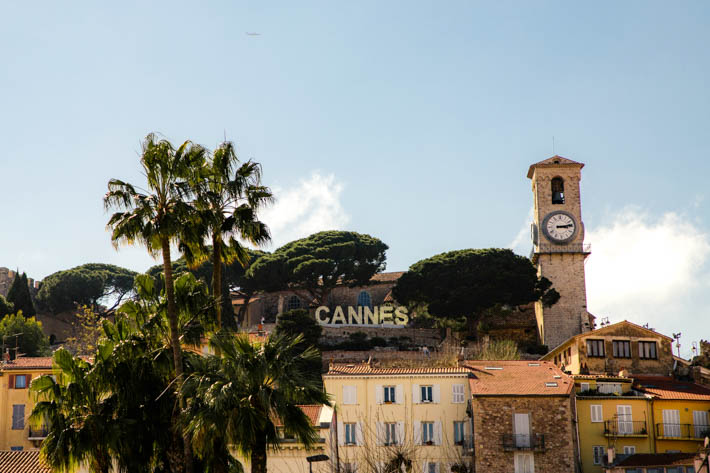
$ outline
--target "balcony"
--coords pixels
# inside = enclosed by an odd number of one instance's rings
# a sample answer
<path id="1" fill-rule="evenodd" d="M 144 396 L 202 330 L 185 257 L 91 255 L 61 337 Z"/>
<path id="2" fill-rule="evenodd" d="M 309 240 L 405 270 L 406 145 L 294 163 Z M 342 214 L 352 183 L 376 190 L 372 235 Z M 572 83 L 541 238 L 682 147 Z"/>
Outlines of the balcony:
<path id="1" fill-rule="evenodd" d="M 33 441 L 38 440 L 42 440 L 46 438 L 48 433 L 48 428 L 44 427 L 38 429 L 30 427 L 29 429 L 28 436 L 28 440 Z"/>
<path id="2" fill-rule="evenodd" d="M 670 423 L 656 423 L 656 434 L 657 438 L 666 439 L 698 440 L 699 441 L 703 440 L 706 436 L 710 436 L 710 426 L 706 425 L 680 424 Z"/>
<path id="3" fill-rule="evenodd" d="M 544 434 L 502 434 L 502 444 L 504 451 L 517 451 L 521 450 L 526 451 L 545 452 L 545 441 Z"/>
<path id="4" fill-rule="evenodd" d="M 645 421 L 630 421 L 608 420 L 604 422 L 604 437 L 647 437 L 648 433 L 647 426 Z"/>
<path id="5" fill-rule="evenodd" d="M 455 443 L 461 446 L 463 451 L 463 456 L 468 456 L 473 455 L 474 449 L 474 443 L 473 436 L 467 435 L 461 440 Z"/>

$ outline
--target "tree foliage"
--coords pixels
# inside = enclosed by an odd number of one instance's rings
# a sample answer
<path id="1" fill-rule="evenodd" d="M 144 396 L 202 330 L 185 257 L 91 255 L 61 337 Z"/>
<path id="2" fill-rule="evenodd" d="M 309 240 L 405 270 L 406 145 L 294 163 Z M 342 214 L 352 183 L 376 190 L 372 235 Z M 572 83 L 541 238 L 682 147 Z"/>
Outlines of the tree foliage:
<path id="1" fill-rule="evenodd" d="M 212 337 L 211 344 L 222 356 L 209 356 L 195 360 L 194 371 L 183 386 L 183 394 L 188 399 L 187 426 L 198 454 L 209 457 L 213 448 L 226 442 L 251 460 L 252 473 L 266 473 L 267 448 L 278 448 L 281 441 L 277 426 L 281 425 L 287 434 L 291 434 L 308 449 L 317 441 L 316 431 L 299 405 L 318 404 L 329 404 L 327 393 L 304 373 L 303 366 L 318 356 L 314 347 L 303 351 L 300 346 L 304 339 L 300 336 L 295 339 L 286 336 L 272 335 L 263 343 L 251 343 L 246 334 L 237 335 L 221 332 Z"/>
<path id="2" fill-rule="evenodd" d="M 14 303 L 13 305 L 10 301 L 9 303 L 6 298 L 1 295 L 0 296 L 0 317 L 2 317 L 8 314 L 10 314 L 15 312 L 14 307 Z"/>
<path id="3" fill-rule="evenodd" d="M 42 330 L 42 324 L 33 317 L 25 318 L 20 310 L 15 314 L 9 314 L 3 317 L 0 321 L 0 339 L 2 339 L 5 348 L 10 348 L 12 353 L 17 346 L 19 354 L 27 356 L 43 356 L 47 354 L 49 350 L 49 340 Z"/>
<path id="4" fill-rule="evenodd" d="M 322 332 L 322 327 L 308 311 L 303 309 L 285 311 L 278 315 L 274 334 L 278 336 L 287 336 L 293 338 L 300 336 L 302 340 L 298 346 L 298 348 L 302 353 L 311 348 L 318 347 Z M 322 357 L 319 351 L 318 354 L 313 360 L 308 360 L 301 368 L 314 383 L 322 384 Z"/>
<path id="5" fill-rule="evenodd" d="M 250 284 L 260 290 L 267 291 L 289 289 L 306 294 L 320 304 L 326 304 L 329 292 L 338 285 L 360 286 L 368 284 L 373 275 L 385 269 L 385 252 L 389 247 L 379 239 L 369 235 L 346 231 L 323 231 L 289 243 L 281 247 L 271 254 L 264 256 L 252 264 L 247 274 Z"/>
<path id="6" fill-rule="evenodd" d="M 124 298 L 130 295 L 132 291 L 134 278 L 137 273 L 128 269 L 109 264 L 89 263 L 51 274 L 44 279 L 37 295 L 37 301 L 55 313 L 76 309 L 77 306 L 88 306 L 97 311 L 101 305 L 109 304 L 107 311 L 112 310 L 123 302 Z"/>
<path id="7" fill-rule="evenodd" d="M 13 304 L 14 310 L 19 312 L 20 311 L 27 317 L 35 316 L 36 312 L 30 293 L 28 279 L 26 273 L 21 274 L 17 273 L 8 292 L 7 301 Z"/>
<path id="8" fill-rule="evenodd" d="M 398 302 L 411 306 L 424 305 L 432 316 L 440 318 L 465 318 L 472 330 L 484 311 L 497 305 L 519 306 L 535 301 L 541 301 L 548 306 L 557 302 L 559 295 L 546 278 L 538 278 L 536 270 L 529 259 L 515 254 L 510 249 L 485 249 L 479 250 L 469 249 L 443 253 L 420 261 L 411 266 L 407 272 L 400 277 L 393 289 L 393 294 Z"/>

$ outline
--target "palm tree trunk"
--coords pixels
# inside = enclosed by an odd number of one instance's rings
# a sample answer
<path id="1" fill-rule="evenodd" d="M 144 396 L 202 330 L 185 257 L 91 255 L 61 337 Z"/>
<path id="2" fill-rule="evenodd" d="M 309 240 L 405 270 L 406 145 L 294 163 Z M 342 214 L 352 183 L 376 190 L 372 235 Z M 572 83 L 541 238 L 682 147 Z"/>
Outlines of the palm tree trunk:
<path id="1" fill-rule="evenodd" d="M 213 235 L 213 276 L 212 280 L 213 290 L 213 294 L 215 301 L 215 305 L 217 328 L 218 331 L 222 328 L 222 276 L 221 253 L 221 247 L 222 243 L 218 237 L 219 236 Z"/>
<path id="2" fill-rule="evenodd" d="M 163 266 L 165 281 L 165 290 L 167 302 L 167 313 L 170 329 L 170 336 L 173 355 L 175 374 L 177 380 L 176 389 L 179 402 L 181 415 L 184 409 L 184 401 L 180 393 L 181 388 L 183 381 L 183 373 L 182 352 L 180 342 L 172 271 L 170 244 L 168 238 L 162 238 L 162 246 Z M 190 440 L 187 434 L 183 434 L 184 470 L 187 473 L 192 473 L 192 453 Z"/>
<path id="3" fill-rule="evenodd" d="M 256 436 L 255 441 L 252 446 L 251 459 L 251 473 L 267 473 L 267 457 L 266 432 L 259 432 Z"/>

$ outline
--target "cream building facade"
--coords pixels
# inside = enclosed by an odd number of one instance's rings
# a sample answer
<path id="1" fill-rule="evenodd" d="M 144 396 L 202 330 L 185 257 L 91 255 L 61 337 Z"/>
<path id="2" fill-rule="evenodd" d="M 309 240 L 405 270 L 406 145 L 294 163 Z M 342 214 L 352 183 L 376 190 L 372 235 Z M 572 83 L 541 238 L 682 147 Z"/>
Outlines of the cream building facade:
<path id="1" fill-rule="evenodd" d="M 461 368 L 380 368 L 367 364 L 331 364 L 327 373 L 323 375 L 324 384 L 336 408 L 337 466 L 341 472 L 384 472 L 394 462 L 403 461 L 410 465 L 412 473 L 448 473 L 455 465 L 471 465 L 471 419 L 468 413 L 470 393 L 468 386 L 469 369 Z"/>

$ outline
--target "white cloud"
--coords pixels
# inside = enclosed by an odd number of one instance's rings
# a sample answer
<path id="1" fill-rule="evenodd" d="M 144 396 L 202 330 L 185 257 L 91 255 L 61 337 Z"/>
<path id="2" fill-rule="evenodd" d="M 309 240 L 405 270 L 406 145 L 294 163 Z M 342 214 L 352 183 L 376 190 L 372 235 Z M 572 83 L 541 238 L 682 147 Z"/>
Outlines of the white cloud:
<path id="1" fill-rule="evenodd" d="M 350 220 L 340 201 L 344 186 L 333 174 L 323 175 L 314 171 L 308 178 L 302 179 L 294 186 L 285 188 L 274 186 L 272 190 L 277 199 L 276 203 L 261 212 L 261 219 L 269 225 L 273 239 L 272 247 L 276 248 L 290 241 L 307 236 L 318 231 L 338 229 L 342 229 Z"/>
<path id="2" fill-rule="evenodd" d="M 683 352 L 687 355 L 691 341 L 710 335 L 707 329 L 708 311 L 702 298 L 710 285 L 710 271 L 707 264 L 710 254 L 710 235 L 701 230 L 698 225 L 684 215 L 668 212 L 659 217 L 653 217 L 641 209 L 628 207 L 611 216 L 610 221 L 600 227 L 588 230 L 584 240 L 592 244 L 592 254 L 586 263 L 586 276 L 589 311 L 599 317 L 609 317 L 612 323 L 625 319 L 640 324 L 648 323 L 662 333 L 669 334 L 683 330 Z"/>
<path id="3" fill-rule="evenodd" d="M 531 206 L 525 220 L 515 238 L 509 243 L 508 247 L 516 253 L 518 254 L 527 256 L 530 251 L 532 245 L 530 239 L 531 223 L 534 217 L 534 208 Z"/>

